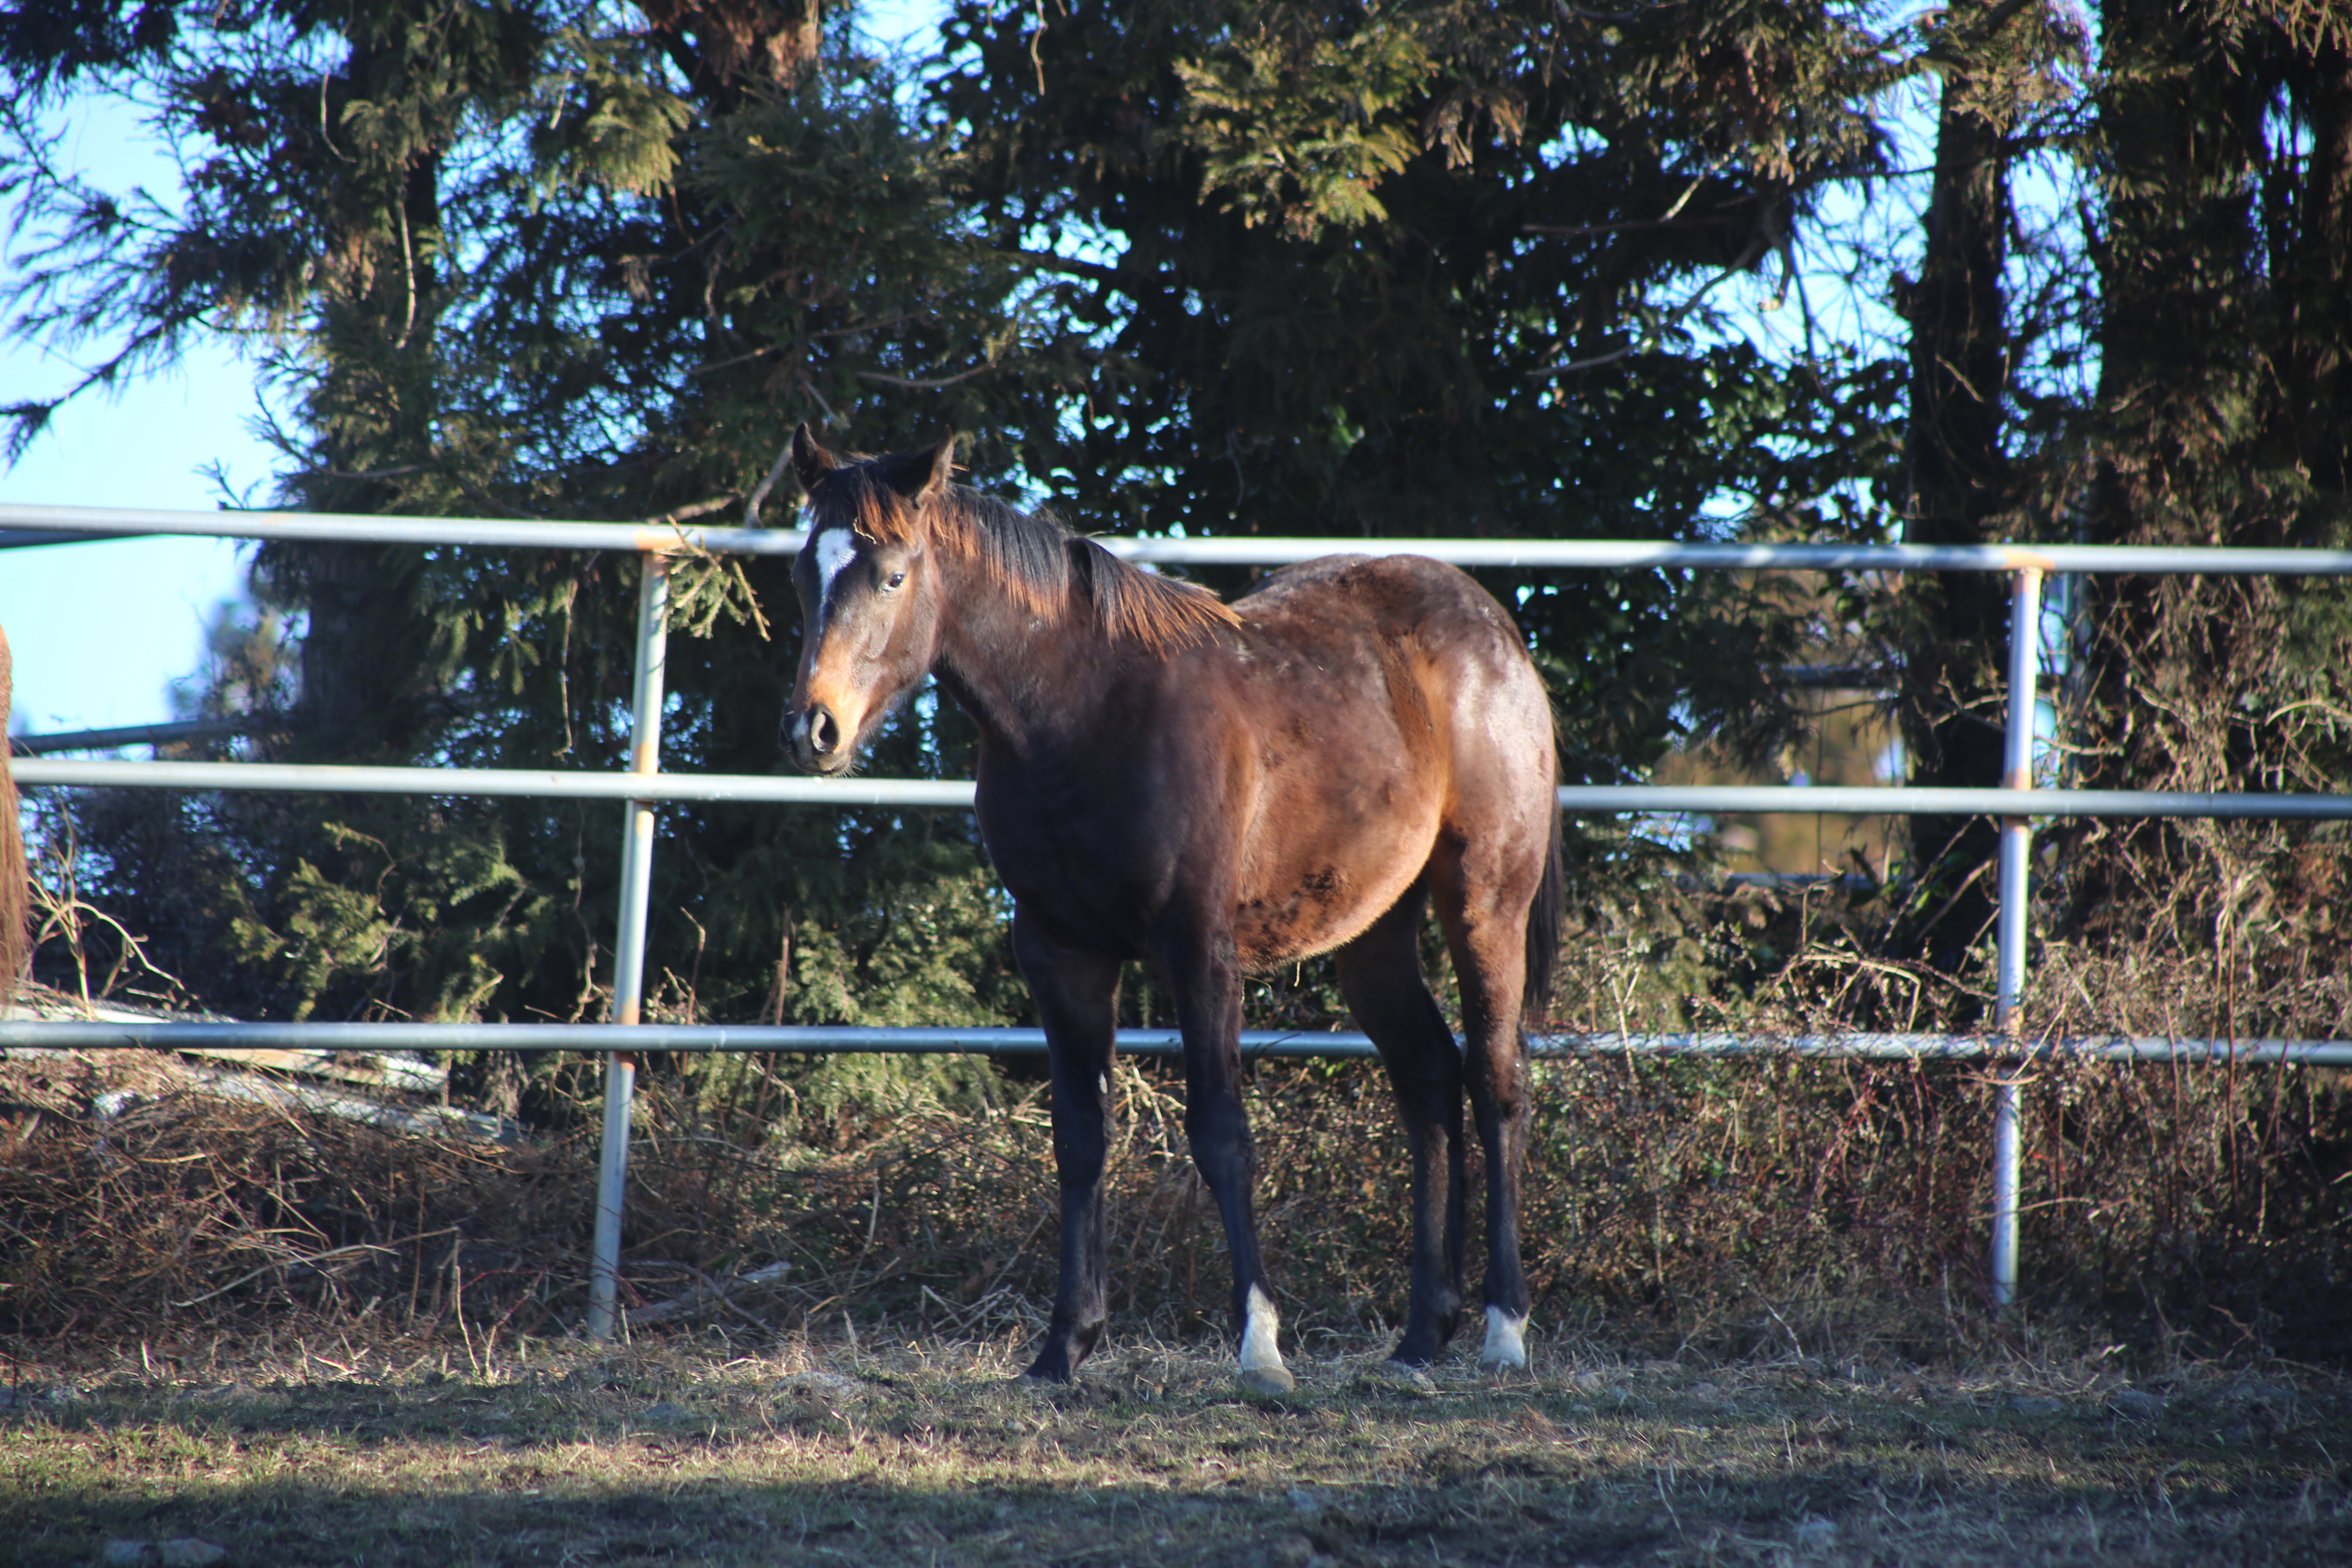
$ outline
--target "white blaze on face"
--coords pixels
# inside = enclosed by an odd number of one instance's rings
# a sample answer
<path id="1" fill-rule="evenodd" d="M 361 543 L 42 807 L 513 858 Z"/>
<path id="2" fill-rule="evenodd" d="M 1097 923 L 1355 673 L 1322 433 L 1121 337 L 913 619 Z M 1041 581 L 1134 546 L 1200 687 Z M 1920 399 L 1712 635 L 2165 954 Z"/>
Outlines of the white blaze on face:
<path id="1" fill-rule="evenodd" d="M 819 627 L 823 626 L 833 586 L 840 574 L 856 557 L 856 543 L 853 531 L 846 527 L 835 527 L 819 531 L 814 542 L 818 578 L 817 614 Z"/>
<path id="2" fill-rule="evenodd" d="M 1486 1337 L 1479 1360 L 1481 1368 L 1495 1370 L 1525 1368 L 1528 1361 L 1524 1337 L 1528 1319 L 1523 1315 L 1515 1315 L 1490 1304 L 1486 1309 Z"/>
<path id="3" fill-rule="evenodd" d="M 1276 1346 L 1279 1319 L 1276 1307 L 1258 1286 L 1253 1285 L 1248 1291 L 1246 1317 L 1239 1360 L 1242 1372 L 1280 1371 L 1284 1366 Z"/>

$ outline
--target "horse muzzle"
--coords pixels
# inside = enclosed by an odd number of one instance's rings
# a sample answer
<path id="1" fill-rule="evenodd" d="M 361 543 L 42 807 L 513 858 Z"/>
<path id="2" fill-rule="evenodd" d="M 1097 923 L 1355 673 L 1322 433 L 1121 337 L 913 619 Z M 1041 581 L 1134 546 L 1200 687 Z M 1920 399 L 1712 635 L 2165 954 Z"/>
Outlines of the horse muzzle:
<path id="1" fill-rule="evenodd" d="M 794 715 L 785 729 L 785 740 L 794 765 L 805 772 L 828 775 L 845 773 L 854 762 L 854 752 L 844 727 L 827 706 L 821 702 L 813 702 Z"/>

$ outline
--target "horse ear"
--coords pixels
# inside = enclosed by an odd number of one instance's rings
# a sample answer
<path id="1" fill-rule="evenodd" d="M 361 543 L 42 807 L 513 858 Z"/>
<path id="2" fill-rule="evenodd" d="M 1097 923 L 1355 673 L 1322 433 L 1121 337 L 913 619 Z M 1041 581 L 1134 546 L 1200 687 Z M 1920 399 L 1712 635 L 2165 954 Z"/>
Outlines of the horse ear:
<path id="1" fill-rule="evenodd" d="M 946 430 L 931 454 L 931 471 L 919 499 L 927 499 L 945 491 L 951 483 L 955 465 L 956 434 L 950 427 Z"/>
<path id="2" fill-rule="evenodd" d="M 950 428 L 932 450 L 896 454 L 876 460 L 876 473 L 905 500 L 919 505 L 944 492 L 952 479 L 956 437 Z"/>
<path id="3" fill-rule="evenodd" d="M 792 440 L 791 450 L 794 470 L 804 490 L 813 490 L 816 484 L 837 467 L 837 459 L 814 437 L 804 422 L 797 426 Z"/>

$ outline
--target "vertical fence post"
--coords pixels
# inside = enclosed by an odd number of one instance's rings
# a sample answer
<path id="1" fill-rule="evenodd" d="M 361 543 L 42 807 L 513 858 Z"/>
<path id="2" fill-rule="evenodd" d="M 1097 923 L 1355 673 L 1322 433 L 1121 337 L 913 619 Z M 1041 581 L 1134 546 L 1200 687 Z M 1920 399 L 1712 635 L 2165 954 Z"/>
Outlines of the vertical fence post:
<path id="1" fill-rule="evenodd" d="M 632 1053 L 607 1054 L 603 1142 L 592 1262 L 588 1335 L 600 1341 L 613 1338 L 617 1323 L 618 1267 L 635 1062 Z M 613 1022 L 631 1026 L 640 1022 L 645 949 L 655 821 L 655 803 L 646 799 L 626 802 L 614 968 Z M 669 564 L 666 555 L 643 553 L 633 704 L 631 773 L 651 775 L 658 772 L 660 713 L 663 703 Z"/>
<path id="2" fill-rule="evenodd" d="M 2018 1215 L 2021 1164 L 2021 1142 L 2019 1065 L 2013 1058 L 1995 1079 L 1990 1253 L 1991 1304 L 1996 1311 L 2007 1309 L 2015 1296 L 2018 1264 Z M 2025 971 L 2031 826 L 2027 816 L 2005 816 L 2000 827 L 1998 869 L 1998 963 L 1995 1026 L 2012 1048 L 2019 1045 L 2022 1028 L 2019 1007 Z M 2003 787 L 2032 789 L 2032 745 L 2039 664 L 2039 619 L 2042 569 L 2025 565 L 2013 573 Z"/>

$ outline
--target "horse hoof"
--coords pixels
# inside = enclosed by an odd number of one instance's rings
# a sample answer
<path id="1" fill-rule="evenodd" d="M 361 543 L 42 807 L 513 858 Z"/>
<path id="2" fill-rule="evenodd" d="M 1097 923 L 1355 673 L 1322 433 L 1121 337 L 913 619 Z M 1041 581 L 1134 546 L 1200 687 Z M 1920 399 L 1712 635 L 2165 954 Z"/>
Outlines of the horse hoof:
<path id="1" fill-rule="evenodd" d="M 1277 1366 L 1248 1368 L 1240 1373 L 1238 1379 L 1244 1389 L 1253 1393 L 1266 1395 L 1276 1395 L 1292 1392 L 1296 1386 L 1296 1379 L 1285 1367 Z"/>
<path id="2" fill-rule="evenodd" d="M 1527 1318 L 1491 1305 L 1486 1310 L 1487 1330 L 1478 1363 L 1482 1371 L 1496 1372 L 1522 1369 L 1528 1363 L 1524 1338 Z"/>

